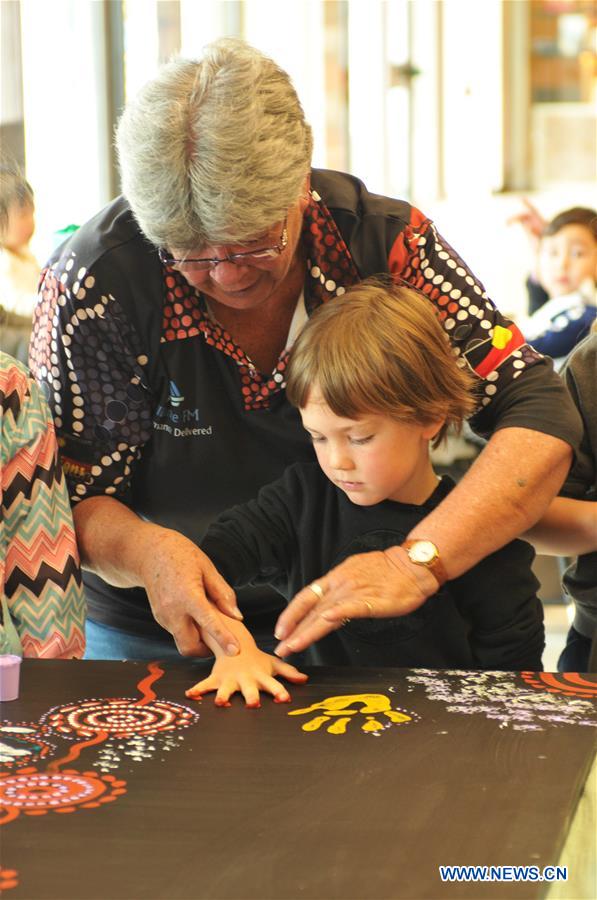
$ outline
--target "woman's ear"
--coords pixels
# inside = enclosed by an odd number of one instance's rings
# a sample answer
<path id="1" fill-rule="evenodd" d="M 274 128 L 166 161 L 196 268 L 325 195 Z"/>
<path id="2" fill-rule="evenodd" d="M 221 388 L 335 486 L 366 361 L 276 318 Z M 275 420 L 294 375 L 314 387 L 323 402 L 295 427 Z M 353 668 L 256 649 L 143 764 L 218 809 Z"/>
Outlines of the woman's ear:
<path id="1" fill-rule="evenodd" d="M 299 202 L 301 213 L 303 213 L 309 204 L 310 200 L 310 173 L 306 175 L 304 182 L 302 193 Z"/>

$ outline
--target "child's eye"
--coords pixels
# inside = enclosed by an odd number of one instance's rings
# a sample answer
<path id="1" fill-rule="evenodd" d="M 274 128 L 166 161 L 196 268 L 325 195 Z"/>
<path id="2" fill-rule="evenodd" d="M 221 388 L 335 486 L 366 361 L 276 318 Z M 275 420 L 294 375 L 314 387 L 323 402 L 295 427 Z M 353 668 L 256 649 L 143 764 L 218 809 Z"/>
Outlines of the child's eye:
<path id="1" fill-rule="evenodd" d="M 352 444 L 359 445 L 363 445 L 369 443 L 373 439 L 374 435 L 370 435 L 362 438 L 351 438 L 350 441 Z"/>
<path id="2" fill-rule="evenodd" d="M 316 443 L 323 443 L 326 439 L 322 436 L 318 435 L 314 435 L 310 433 L 309 432 L 309 437 L 311 442 L 315 444 Z"/>

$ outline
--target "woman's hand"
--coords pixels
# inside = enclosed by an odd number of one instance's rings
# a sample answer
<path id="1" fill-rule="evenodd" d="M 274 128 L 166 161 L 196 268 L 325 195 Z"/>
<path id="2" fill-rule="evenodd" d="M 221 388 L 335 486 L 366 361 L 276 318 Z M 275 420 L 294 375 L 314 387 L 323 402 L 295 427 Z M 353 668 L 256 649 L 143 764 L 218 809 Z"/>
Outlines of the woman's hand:
<path id="1" fill-rule="evenodd" d="M 278 619 L 275 635 L 280 642 L 274 652 L 281 657 L 301 650 L 355 618 L 380 618 L 404 615 L 416 609 L 438 589 L 438 582 L 430 572 L 411 563 L 402 547 L 392 547 L 385 551 L 376 551 L 352 556 L 311 585 L 301 590 Z"/>
<path id="2" fill-rule="evenodd" d="M 217 658 L 210 675 L 186 691 L 186 696 L 199 701 L 204 693 L 216 691 L 215 706 L 230 706 L 230 697 L 237 691 L 242 693 L 247 707 L 256 708 L 260 707 L 260 690 L 270 693 L 277 703 L 289 702 L 291 698 L 286 688 L 273 676 L 281 676 L 294 683 L 303 684 L 309 677 L 294 667 L 260 650 L 244 627 L 235 623 L 233 627 L 241 645 L 240 655 L 233 657 L 226 656 L 216 651 Z M 240 634 L 239 628 L 245 633 Z"/>
<path id="3" fill-rule="evenodd" d="M 205 643 L 209 637 L 228 654 L 237 654 L 240 646 L 230 630 L 228 616 L 241 620 L 234 592 L 217 571 L 206 555 L 191 541 L 179 532 L 145 521 L 119 501 L 106 495 L 82 500 L 73 511 L 82 566 L 118 588 L 143 587 L 147 593 L 152 612 L 157 622 L 172 635 L 181 654 L 185 656 L 200 656 L 211 655 Z M 219 617 L 216 606 L 227 616 Z"/>
<path id="4" fill-rule="evenodd" d="M 142 579 L 154 617 L 161 626 L 172 634 L 181 656 L 209 656 L 215 645 L 228 654 L 233 655 L 239 653 L 239 644 L 228 623 L 227 616 L 242 620 L 233 591 L 208 558 L 194 543 L 178 532 L 154 526 L 147 526 L 153 530 L 149 537 L 140 568 Z M 209 636 L 214 640 L 206 646 Z M 218 608 L 227 615 L 221 617 Z"/>

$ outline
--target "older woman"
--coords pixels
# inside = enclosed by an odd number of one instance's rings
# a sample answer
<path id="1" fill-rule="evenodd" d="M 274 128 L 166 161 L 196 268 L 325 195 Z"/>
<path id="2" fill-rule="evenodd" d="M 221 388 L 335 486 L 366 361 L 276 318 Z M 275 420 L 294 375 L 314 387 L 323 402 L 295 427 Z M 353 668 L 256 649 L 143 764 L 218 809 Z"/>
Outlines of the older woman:
<path id="1" fill-rule="evenodd" d="M 379 554 L 352 557 L 301 594 L 285 612 L 277 633 L 300 649 L 347 617 L 368 615 L 373 602 L 383 615 L 410 612 L 437 590 L 440 581 L 457 576 L 521 532 L 540 516 L 566 476 L 580 424 L 551 365 L 527 346 L 515 326 L 500 315 L 477 280 L 422 213 L 404 202 L 373 195 L 354 176 L 311 169 L 312 135 L 288 76 L 272 61 L 242 42 L 224 39 L 207 48 L 202 59 L 170 62 L 125 110 L 117 133 L 124 196 L 112 202 L 61 248 L 45 272 L 30 355 L 38 377 L 48 384 L 70 481 L 89 601 L 91 655 L 140 657 L 176 649 L 185 656 L 203 652 L 202 629 L 233 654 L 236 640 L 210 600 L 235 615 L 235 597 L 197 547 L 210 521 L 228 505 L 246 500 L 293 461 L 312 457 L 297 415 L 285 400 L 284 370 L 288 351 L 303 322 L 317 306 L 369 274 L 387 271 L 423 290 L 438 307 L 455 352 L 479 377 L 479 409 L 472 425 L 491 439 L 460 485 L 409 535 L 416 543 Z M 250 624 L 252 602 L 240 599 Z"/>

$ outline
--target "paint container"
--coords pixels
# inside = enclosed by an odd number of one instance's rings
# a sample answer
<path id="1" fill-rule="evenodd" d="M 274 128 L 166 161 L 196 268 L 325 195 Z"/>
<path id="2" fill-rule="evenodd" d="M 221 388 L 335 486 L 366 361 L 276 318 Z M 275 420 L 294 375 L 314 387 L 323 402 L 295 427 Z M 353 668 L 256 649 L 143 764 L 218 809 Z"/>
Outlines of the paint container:
<path id="1" fill-rule="evenodd" d="M 19 685 L 21 657 L 11 654 L 0 655 L 0 702 L 7 702 L 17 699 L 19 694 Z"/>

